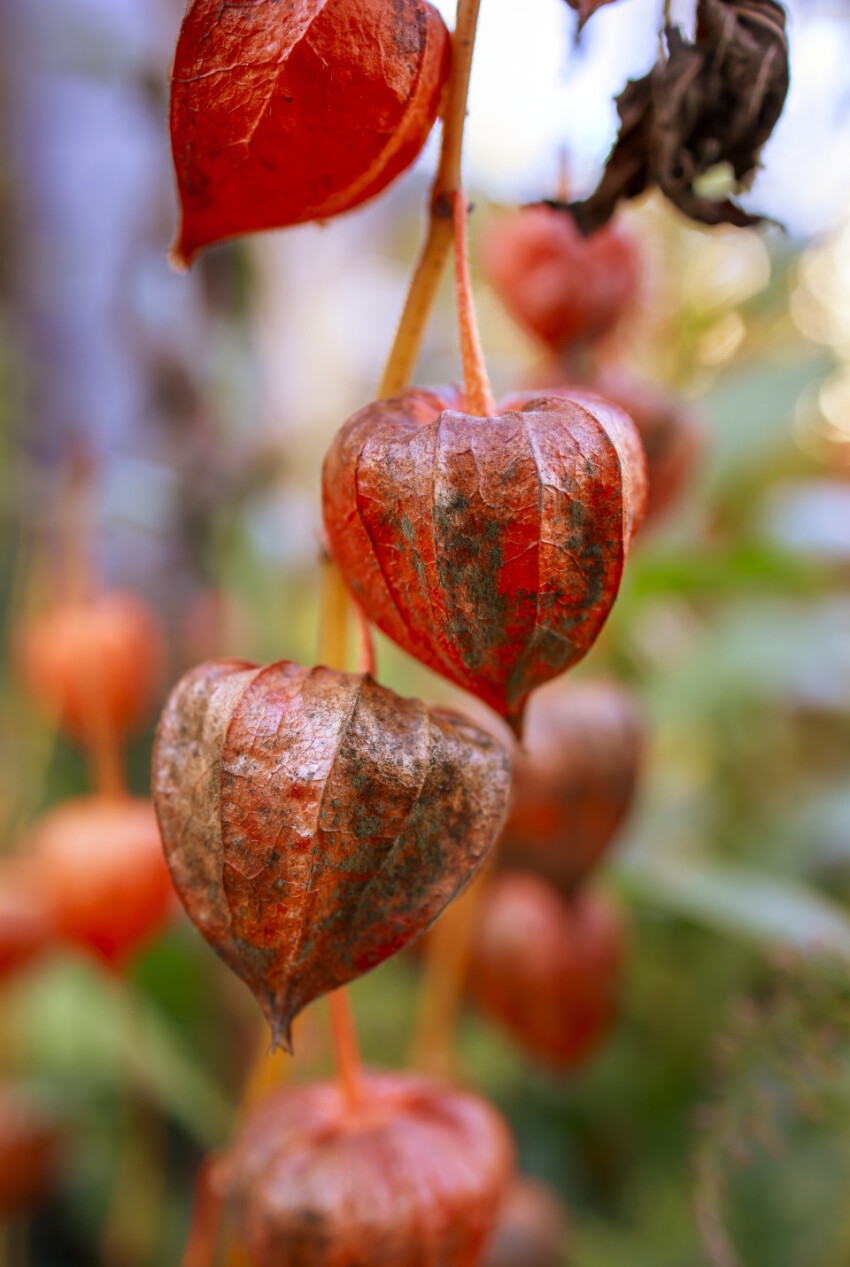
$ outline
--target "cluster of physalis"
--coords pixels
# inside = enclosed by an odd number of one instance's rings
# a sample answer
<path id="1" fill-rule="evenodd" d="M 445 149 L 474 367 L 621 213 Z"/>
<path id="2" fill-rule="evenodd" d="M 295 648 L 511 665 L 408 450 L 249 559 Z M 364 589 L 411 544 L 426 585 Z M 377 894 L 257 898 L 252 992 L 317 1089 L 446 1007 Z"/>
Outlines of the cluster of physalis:
<path id="1" fill-rule="evenodd" d="M 183 219 L 174 258 L 186 264 L 203 246 L 232 235 L 334 216 L 376 194 L 413 161 L 442 111 L 443 143 L 427 238 L 379 397 L 343 425 L 324 459 L 322 493 L 326 540 L 337 580 L 329 585 L 321 666 L 215 660 L 188 672 L 173 691 L 160 723 L 154 757 L 154 798 L 172 879 L 193 922 L 256 996 L 279 1044 L 290 1047 L 292 1019 L 313 999 L 330 993 L 341 1064 L 337 1080 L 278 1090 L 261 1103 L 226 1156 L 211 1166 L 207 1188 L 229 1202 L 235 1236 L 252 1267 L 370 1265 L 465 1267 L 557 1262 L 561 1217 L 545 1193 L 515 1185 L 512 1140 L 498 1112 L 470 1093 L 420 1074 L 365 1072 L 359 1067 L 339 988 L 415 941 L 481 871 L 463 904 L 466 938 L 455 936 L 451 968 L 473 1000 L 549 1066 L 569 1068 L 591 1051 L 611 1022 L 624 944 L 618 914 L 583 882 L 613 837 L 632 797 L 643 736 L 629 696 L 607 684 L 529 698 L 589 652 L 611 609 L 647 497 L 647 462 L 638 428 L 621 403 L 633 399 L 650 445 L 649 488 L 659 506 L 684 476 L 694 450 L 688 422 L 675 407 L 622 383 L 603 396 L 604 378 L 578 384 L 568 361 L 552 361 L 543 390 L 525 391 L 496 406 L 491 397 L 471 299 L 460 151 L 478 3 L 460 0 L 454 39 L 428 0 L 256 0 L 248 5 L 192 0 L 183 22 L 174 68 L 171 123 Z M 518 318 L 554 350 L 594 346 L 625 310 L 635 286 L 635 247 L 610 229 L 586 243 L 562 212 L 540 208 L 500 227 L 485 260 L 494 286 Z M 362 613 L 405 651 L 484 703 L 507 724 L 476 720 L 395 695 L 368 672 L 346 672 L 344 636 L 332 621 L 342 583 Z M 409 388 L 425 322 L 454 243 L 464 388 Z M 204 1202 L 191 1262 L 212 1261 L 210 1222 Z M 425 954 L 444 955 L 449 916 L 435 928 Z M 484 869 L 501 838 L 498 867 Z"/>
<path id="2" fill-rule="evenodd" d="M 173 890 L 163 856 L 155 813 L 150 799 L 129 795 L 124 774 L 124 747 L 129 734 L 149 718 L 159 691 L 164 658 L 164 638 L 154 614 L 132 593 L 92 585 L 85 560 L 77 558 L 64 571 L 64 592 L 27 614 L 13 634 L 13 654 L 21 686 L 43 716 L 48 736 L 59 734 L 84 750 L 90 761 L 93 791 L 65 801 L 45 812 L 24 835 L 17 850 L 5 857 L 0 868 L 0 985 L 11 985 L 48 954 L 69 949 L 88 956 L 116 979 L 122 978 L 138 951 L 163 928 L 174 905 Z M 62 1168 L 68 1124 L 24 1087 L 4 1082 L 0 1084 L 0 1218 L 22 1217 L 52 1194 Z"/>

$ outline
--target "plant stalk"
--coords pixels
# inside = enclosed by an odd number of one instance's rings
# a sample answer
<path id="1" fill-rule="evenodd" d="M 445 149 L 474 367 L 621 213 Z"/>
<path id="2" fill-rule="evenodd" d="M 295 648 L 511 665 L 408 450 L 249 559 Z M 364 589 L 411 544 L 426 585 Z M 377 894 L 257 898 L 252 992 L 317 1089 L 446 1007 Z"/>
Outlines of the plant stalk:
<path id="1" fill-rule="evenodd" d="M 320 660 L 327 668 L 344 670 L 347 662 L 347 642 L 348 622 L 352 604 L 339 568 L 328 555 L 324 555 L 321 564 L 322 577 L 320 645 Z M 360 1101 L 362 1076 L 359 1049 L 351 1007 L 346 988 L 342 987 L 329 995 L 332 1038 L 337 1075 L 345 1101 L 350 1108 L 355 1108 Z"/>
<path id="2" fill-rule="evenodd" d="M 409 385 L 414 374 L 427 324 L 436 299 L 451 249 L 454 231 L 452 197 L 461 187 L 461 157 L 470 78 L 479 11 L 480 0 L 458 0 L 455 30 L 452 41 L 452 62 L 444 120 L 440 161 L 431 194 L 428 231 L 411 282 L 402 315 L 379 389 L 379 398 L 393 397 Z"/>
<path id="3" fill-rule="evenodd" d="M 465 411 L 473 416 L 492 417 L 496 411 L 479 332 L 473 296 L 468 247 L 468 204 L 462 188 L 452 195 L 453 208 L 456 296 L 465 389 Z"/>
<path id="4" fill-rule="evenodd" d="M 456 1064 L 455 1037 L 479 905 L 488 880 L 488 871 L 477 877 L 465 892 L 450 905 L 434 925 L 426 943 L 417 1028 L 411 1048 L 411 1064 L 430 1075 L 446 1079 L 454 1078 Z"/>

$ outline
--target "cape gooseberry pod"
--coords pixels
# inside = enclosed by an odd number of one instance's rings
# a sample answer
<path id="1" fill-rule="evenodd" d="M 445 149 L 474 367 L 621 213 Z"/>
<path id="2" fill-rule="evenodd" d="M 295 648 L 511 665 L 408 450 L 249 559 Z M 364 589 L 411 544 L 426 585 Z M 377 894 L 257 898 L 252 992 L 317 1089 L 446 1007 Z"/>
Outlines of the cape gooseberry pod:
<path id="1" fill-rule="evenodd" d="M 289 1047 L 291 1020 L 309 1001 L 365 973 L 420 935 L 480 868 L 502 828 L 510 794 L 510 764 L 506 751 L 493 737 L 457 715 L 402 698 L 365 676 L 281 662 L 262 667 L 239 661 L 213 661 L 191 671 L 175 686 L 160 722 L 154 752 L 154 798 L 173 882 L 192 920 L 215 949 L 254 992 L 273 1029 L 275 1040 Z"/>
<path id="2" fill-rule="evenodd" d="M 375 402 L 351 417 L 333 440 L 323 466 L 324 521 L 331 549 L 351 590 L 371 620 L 410 654 L 483 700 L 518 730 L 529 693 L 575 664 L 592 647 L 616 598 L 628 549 L 644 508 L 646 478 L 644 453 L 630 419 L 614 405 L 527 394 L 496 418 L 465 415 L 454 392 L 411 390 L 393 400 Z"/>
<path id="3" fill-rule="evenodd" d="M 225 1161 L 220 1181 L 232 1204 L 238 1234 L 253 1267 L 378 1267 L 379 1263 L 394 1267 L 478 1267 L 513 1173 L 513 1145 L 507 1126 L 494 1108 L 476 1096 L 405 1073 L 366 1073 L 362 1080 L 360 1102 L 352 1108 L 336 1082 L 309 1084 L 280 1091 L 259 1106 Z"/>
<path id="4" fill-rule="evenodd" d="M 527 872 L 506 872 L 495 876 L 482 898 L 471 949 L 468 982 L 469 996 L 482 1012 L 503 1026 L 529 1053 L 558 1070 L 568 1070 L 582 1064 L 606 1037 L 616 1016 L 625 949 L 624 931 L 619 913 L 606 896 L 584 889 L 568 901 L 546 882 Z"/>

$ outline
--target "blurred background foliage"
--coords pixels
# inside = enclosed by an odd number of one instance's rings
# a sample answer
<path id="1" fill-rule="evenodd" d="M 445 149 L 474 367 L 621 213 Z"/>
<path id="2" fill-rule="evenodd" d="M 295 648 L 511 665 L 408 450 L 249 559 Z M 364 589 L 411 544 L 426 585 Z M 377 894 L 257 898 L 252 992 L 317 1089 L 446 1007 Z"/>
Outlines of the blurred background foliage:
<path id="1" fill-rule="evenodd" d="M 579 1267 L 841 1267 L 850 1260 L 850 621 L 850 221 L 813 240 L 767 232 L 699 231 L 652 200 L 624 217 L 645 255 L 645 285 L 640 311 L 607 354 L 690 400 L 704 425 L 705 449 L 694 479 L 676 508 L 636 545 L 612 619 L 579 675 L 615 674 L 638 693 L 652 736 L 638 803 L 604 879 L 627 903 L 632 935 L 620 1023 L 588 1069 L 559 1081 L 536 1068 L 495 1028 L 469 1011 L 459 1035 L 464 1076 L 503 1107 L 516 1133 L 524 1170 L 547 1178 L 566 1198 L 572 1228 L 565 1259 Z M 41 810 L 87 788 L 82 756 L 32 712 L 15 677 L 15 625 L 55 584 L 69 463 L 82 450 L 95 462 L 93 550 L 104 580 L 143 592 L 170 631 L 168 680 L 210 653 L 313 662 L 317 627 L 318 468 L 330 434 L 373 392 L 419 235 L 427 171 L 421 167 L 383 202 L 324 230 L 312 227 L 211 252 L 187 280 L 168 275 L 161 263 L 172 211 L 162 130 L 166 53 L 179 6 L 159 5 L 156 32 L 141 40 L 136 26 L 97 44 L 109 70 L 87 67 L 84 75 L 126 90 L 144 136 L 133 136 L 153 190 L 143 216 L 103 185 L 120 245 L 104 240 L 107 213 L 95 205 L 99 253 L 74 258 L 92 238 L 55 199 L 38 217 L 51 251 L 34 278 L 22 211 L 40 188 L 19 138 L 35 124 L 23 117 L 2 155 L 3 241 L 15 254 L 3 271 L 0 316 L 0 496 L 5 654 L 0 685 L 0 805 L 6 850 L 13 852 Z M 177 911 L 170 929 L 117 980 L 81 956 L 53 954 L 2 988 L 0 1069 L 63 1123 L 62 1169 L 53 1195 L 34 1219 L 2 1230 L 4 1261 L 42 1266 L 178 1263 L 200 1156 L 229 1139 L 246 1069 L 263 1038 L 254 1003 Z M 357 982 L 352 992 L 367 1059 L 389 1067 L 404 1062 L 417 1007 L 417 960 L 408 954 Z M 497 390 L 532 380 L 540 355 L 483 287 L 479 296 L 484 344 Z M 419 378 L 437 383 L 458 377 L 455 325 L 447 286 L 430 332 Z M 451 689 L 378 638 L 380 678 L 401 692 L 448 700 Z M 322 1004 L 304 1021 L 291 1077 L 311 1076 L 330 1067 Z M 130 748 L 131 785 L 148 791 L 153 719 Z M 474 237 L 496 209 L 477 187 Z M 102 273 L 98 297 L 74 286 L 87 269 Z M 218 596 L 214 617 L 190 619 L 211 590 Z M 122 366 L 135 384 L 127 402 Z"/>

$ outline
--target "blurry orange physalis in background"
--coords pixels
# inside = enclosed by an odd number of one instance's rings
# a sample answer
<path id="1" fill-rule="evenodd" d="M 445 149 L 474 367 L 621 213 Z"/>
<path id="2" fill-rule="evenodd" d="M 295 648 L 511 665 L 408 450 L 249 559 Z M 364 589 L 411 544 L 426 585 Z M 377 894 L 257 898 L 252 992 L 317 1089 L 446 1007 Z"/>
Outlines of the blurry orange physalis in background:
<path id="1" fill-rule="evenodd" d="M 485 1014 L 504 1026 L 528 1052 L 557 1069 L 569 1069 L 582 1063 L 595 1050 L 615 1020 L 625 947 L 625 933 L 617 910 L 606 896 L 584 889 L 568 901 L 546 882 L 527 872 L 506 872 L 496 876 L 483 894 L 471 948 L 469 978 L 469 996 Z"/>
<path id="2" fill-rule="evenodd" d="M 481 1267 L 563 1267 L 568 1228 L 566 1214 L 556 1194 L 541 1181 L 518 1176 L 510 1188 L 501 1208 L 495 1232 Z"/>
<path id="3" fill-rule="evenodd" d="M 0 1218 L 19 1215 L 39 1205 L 49 1196 L 56 1181 L 62 1143 L 62 1131 L 55 1118 L 43 1109 L 21 1088 L 7 1085 L 0 1088 Z"/>
<path id="4" fill-rule="evenodd" d="M 53 907 L 59 936 L 67 943 L 84 948 L 106 963 L 118 967 L 160 930 L 166 920 L 173 892 L 163 853 L 156 819 L 151 801 L 133 797 L 89 795 L 64 802 L 46 813 L 32 830 L 28 845 L 29 858 L 40 868 L 41 882 Z"/>
<path id="5" fill-rule="evenodd" d="M 450 39 L 438 11 L 423 0 L 295 0 L 285 5 L 278 0 L 257 0 L 250 4 L 223 4 L 218 0 L 192 0 L 182 23 L 173 72 L 171 104 L 172 147 L 184 216 L 174 258 L 187 264 L 201 247 L 234 235 L 329 217 L 352 208 L 382 190 L 416 158 L 435 122 L 450 63 Z"/>
<path id="6" fill-rule="evenodd" d="M 513 1171 L 513 1145 L 506 1125 L 494 1109 L 478 1097 L 409 1074 L 368 1073 L 363 1076 L 359 1103 L 347 1104 L 338 1083 L 318 1083 L 284 1090 L 262 1103 L 237 1140 L 224 1165 L 222 1181 L 235 1211 L 236 1225 L 253 1267 L 372 1267 L 380 1263 L 400 1267 L 417 1267 L 426 1262 L 448 1267 L 478 1267 Z"/>
<path id="7" fill-rule="evenodd" d="M 499 848 L 499 860 L 509 867 L 527 868 L 544 877 L 569 894 L 604 857 L 632 804 L 646 738 L 636 701 L 627 689 L 607 680 L 560 687 L 553 685 L 533 694 L 528 710 L 523 746 L 514 757 L 513 805 Z"/>
<path id="8" fill-rule="evenodd" d="M 144 719 L 153 706 L 164 659 L 164 639 L 157 620 L 140 598 L 129 592 L 114 590 L 55 605 L 41 615 L 24 623 L 17 632 L 16 653 L 24 685 L 33 699 L 77 740 L 87 745 L 97 742 L 104 730 L 111 738 L 121 739 Z"/>
<path id="9" fill-rule="evenodd" d="M 0 862 L 0 980 L 12 975 L 34 960 L 53 943 L 56 937 L 55 910 L 41 880 L 41 869 L 22 860 L 9 858 Z"/>
<path id="10" fill-rule="evenodd" d="M 585 239 L 568 213 L 541 204 L 501 214 L 492 222 L 482 240 L 481 263 L 485 277 L 516 322 L 556 351 L 573 344 L 588 345 L 611 332 L 635 304 L 640 275 L 640 260 L 635 242 L 621 229 L 609 226 Z"/>
<path id="11" fill-rule="evenodd" d="M 593 385 L 595 390 L 624 409 L 632 419 L 641 437 L 647 459 L 648 489 L 645 523 L 655 522 L 679 499 L 693 474 L 704 444 L 704 434 L 690 406 L 678 396 L 613 367 L 605 367 L 596 377 Z"/>

